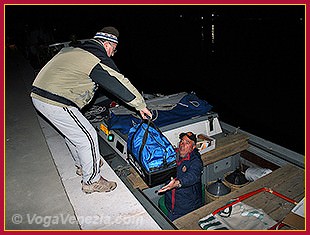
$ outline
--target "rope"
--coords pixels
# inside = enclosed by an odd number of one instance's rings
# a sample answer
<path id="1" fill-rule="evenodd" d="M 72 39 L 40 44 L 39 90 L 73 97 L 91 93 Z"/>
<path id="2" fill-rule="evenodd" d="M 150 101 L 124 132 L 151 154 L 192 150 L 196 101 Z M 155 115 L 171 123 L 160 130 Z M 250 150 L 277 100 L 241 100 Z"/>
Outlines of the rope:
<path id="1" fill-rule="evenodd" d="M 92 106 L 89 110 L 84 113 L 84 116 L 91 122 L 99 122 L 103 120 L 104 119 L 104 115 L 102 114 L 106 111 L 106 107 L 98 106 L 94 106 L 96 105 Z"/>

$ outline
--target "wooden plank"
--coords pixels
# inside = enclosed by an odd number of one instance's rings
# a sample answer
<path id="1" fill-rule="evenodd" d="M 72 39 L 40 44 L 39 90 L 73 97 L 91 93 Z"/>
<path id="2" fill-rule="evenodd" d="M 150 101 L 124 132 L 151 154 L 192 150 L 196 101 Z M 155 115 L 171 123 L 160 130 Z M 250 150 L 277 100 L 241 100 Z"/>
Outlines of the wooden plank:
<path id="1" fill-rule="evenodd" d="M 216 138 L 216 148 L 206 153 L 201 156 L 204 166 L 211 164 L 225 158 L 238 153 L 242 151 L 247 149 L 249 145 L 248 142 L 249 137 L 246 135 L 242 133 L 238 133 L 234 134 L 228 134 L 230 135 L 219 137 L 221 138 Z"/>
<path id="2" fill-rule="evenodd" d="M 133 167 L 130 167 L 130 173 L 127 177 L 127 178 L 134 188 L 137 188 L 141 190 L 148 188 L 148 186 L 143 180 L 137 172 Z"/>
<path id="3" fill-rule="evenodd" d="M 297 201 L 299 201 L 305 196 L 305 173 L 303 169 L 292 165 L 286 165 L 269 174 L 239 189 L 234 191 L 227 195 L 223 196 L 215 201 L 211 202 L 196 210 L 178 219 L 173 222 L 179 230 L 202 230 L 198 224 L 198 220 L 210 214 L 215 210 L 226 204 L 230 199 L 235 198 L 252 191 L 265 187 L 270 188 L 284 195 Z M 290 203 L 286 203 L 286 201 L 276 196 L 266 192 L 252 196 L 252 197 L 243 201 L 247 204 L 256 208 L 261 208 L 275 220 L 277 221 L 283 219 L 293 207 L 294 205 Z"/>
<path id="4" fill-rule="evenodd" d="M 273 170 L 273 171 L 279 168 L 279 166 L 274 164 L 258 156 L 257 155 L 246 150 L 240 153 L 240 157 L 241 157 L 246 160 L 247 160 L 252 163 L 263 168 L 267 168 Z"/>

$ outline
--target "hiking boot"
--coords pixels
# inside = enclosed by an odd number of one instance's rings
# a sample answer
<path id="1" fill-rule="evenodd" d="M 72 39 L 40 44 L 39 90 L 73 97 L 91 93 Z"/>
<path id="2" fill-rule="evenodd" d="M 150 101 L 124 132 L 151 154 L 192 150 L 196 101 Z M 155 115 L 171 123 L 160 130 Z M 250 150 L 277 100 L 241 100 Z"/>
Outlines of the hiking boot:
<path id="1" fill-rule="evenodd" d="M 83 183 L 82 186 L 82 191 L 88 194 L 95 192 L 108 192 L 112 191 L 117 187 L 117 183 L 112 181 L 109 181 L 105 179 L 101 176 L 99 180 L 93 184 L 87 185 Z"/>
<path id="2" fill-rule="evenodd" d="M 82 168 L 81 166 L 75 166 L 77 167 L 76 174 L 80 176 L 82 176 L 83 175 Z M 100 160 L 99 167 L 101 168 L 103 166 L 103 162 L 101 158 Z"/>

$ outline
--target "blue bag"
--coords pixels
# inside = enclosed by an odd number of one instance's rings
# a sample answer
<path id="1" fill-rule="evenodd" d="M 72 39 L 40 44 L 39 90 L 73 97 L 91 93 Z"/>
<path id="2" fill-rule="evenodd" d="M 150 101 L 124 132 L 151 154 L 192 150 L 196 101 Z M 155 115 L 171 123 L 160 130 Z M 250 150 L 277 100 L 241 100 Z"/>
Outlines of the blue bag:
<path id="1" fill-rule="evenodd" d="M 169 179 L 176 174 L 176 153 L 173 147 L 166 137 L 162 133 L 154 124 L 151 120 L 145 121 L 144 119 L 141 123 L 136 125 L 131 128 L 128 134 L 127 145 L 128 158 L 129 162 L 133 165 L 144 180 L 149 186 L 153 186 L 164 182 Z"/>
<path id="2" fill-rule="evenodd" d="M 152 109 L 153 117 L 153 122 L 158 128 L 165 126 L 192 118 L 200 116 L 205 115 L 214 107 L 206 101 L 198 98 L 196 94 L 192 92 L 184 96 L 179 102 L 175 104 L 175 107 L 170 110 L 160 110 Z M 111 116 L 108 120 L 108 125 L 110 130 L 116 129 L 122 131 L 120 132 L 124 134 L 128 134 L 130 128 L 135 125 L 142 120 L 134 114 L 129 114 L 117 115 L 111 112 Z"/>

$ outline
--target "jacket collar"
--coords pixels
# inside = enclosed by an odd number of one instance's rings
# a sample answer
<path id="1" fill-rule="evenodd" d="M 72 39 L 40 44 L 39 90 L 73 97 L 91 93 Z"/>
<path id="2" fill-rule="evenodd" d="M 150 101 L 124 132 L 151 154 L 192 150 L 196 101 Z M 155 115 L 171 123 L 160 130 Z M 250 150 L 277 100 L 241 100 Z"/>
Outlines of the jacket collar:
<path id="1" fill-rule="evenodd" d="M 183 161 L 187 161 L 190 160 L 191 154 L 193 152 L 189 153 L 184 157 L 179 157 L 181 156 L 178 157 L 176 161 L 177 165 L 180 165 Z M 176 150 L 176 151 L 178 155 L 179 155 L 178 152 L 179 154 L 179 149 Z"/>
<path id="2" fill-rule="evenodd" d="M 93 44 L 107 56 L 107 53 L 102 43 L 103 42 L 98 41 L 100 40 L 94 39 L 90 39 L 89 42 Z"/>

